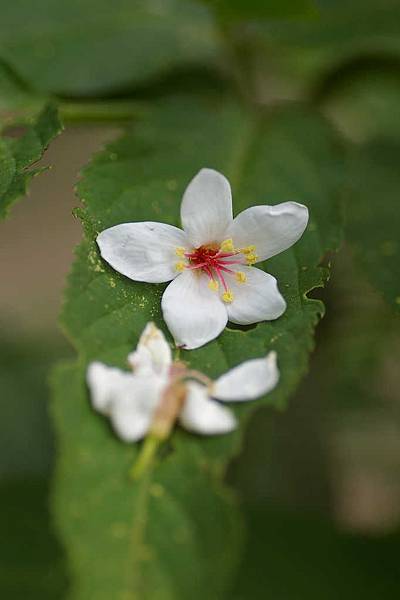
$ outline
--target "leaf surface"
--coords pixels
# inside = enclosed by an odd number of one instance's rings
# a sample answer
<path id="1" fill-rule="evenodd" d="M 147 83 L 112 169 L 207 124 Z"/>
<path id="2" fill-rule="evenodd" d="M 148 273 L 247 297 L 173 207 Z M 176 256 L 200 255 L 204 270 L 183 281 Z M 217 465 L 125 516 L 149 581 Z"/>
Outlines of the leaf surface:
<path id="1" fill-rule="evenodd" d="M 166 331 L 160 312 L 160 297 L 165 286 L 141 284 L 122 277 L 101 260 L 94 239 L 97 231 L 125 221 L 157 220 L 179 225 L 180 199 L 186 184 L 202 166 L 217 168 L 232 181 L 235 213 L 250 205 L 295 200 L 308 204 L 312 219 L 304 237 L 295 247 L 267 262 L 266 269 L 275 275 L 289 306 L 283 318 L 245 330 L 228 327 L 217 340 L 198 350 L 183 352 L 181 358 L 213 377 L 244 360 L 276 348 L 282 375 L 280 387 L 264 401 L 282 407 L 306 370 L 315 326 L 324 309 L 320 301 L 307 299 L 306 292 L 323 284 L 328 273 L 317 266 L 328 250 L 337 248 L 341 235 L 341 219 L 338 204 L 343 157 L 335 135 L 323 119 L 299 107 L 252 116 L 228 100 L 194 101 L 189 97 L 171 99 L 155 106 L 148 119 L 127 130 L 121 138 L 101 152 L 85 170 L 78 191 L 84 206 L 82 213 L 86 236 L 79 247 L 68 285 L 62 321 L 79 354 L 77 363 L 60 368 L 54 378 L 55 398 L 53 409 L 60 442 L 60 454 L 55 502 L 57 520 L 67 546 L 76 583 L 73 599 L 131 598 L 171 600 L 207 597 L 221 599 L 237 562 L 241 541 L 239 514 L 221 481 L 227 461 L 239 448 L 243 427 L 231 435 L 203 439 L 177 429 L 166 447 L 168 451 L 146 478 L 132 484 L 126 475 L 141 446 L 124 444 L 113 436 L 107 421 L 92 412 L 84 380 L 87 363 L 94 359 L 123 367 L 147 321 L 153 320 Z M 261 403 L 253 402 L 235 409 L 242 422 Z"/>
<path id="2" fill-rule="evenodd" d="M 12 204 L 19 198 L 26 194 L 29 180 L 44 169 L 31 166 L 39 161 L 51 140 L 61 132 L 62 126 L 58 117 L 57 108 L 52 105 L 47 105 L 32 124 L 23 128 L 20 137 L 0 136 L 0 218 L 4 218 Z"/>

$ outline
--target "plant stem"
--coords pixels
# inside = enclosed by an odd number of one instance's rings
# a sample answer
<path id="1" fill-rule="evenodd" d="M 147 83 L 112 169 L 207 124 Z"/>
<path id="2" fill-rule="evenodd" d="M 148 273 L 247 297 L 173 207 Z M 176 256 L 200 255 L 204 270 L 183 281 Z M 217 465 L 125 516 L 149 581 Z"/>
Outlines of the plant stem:
<path id="1" fill-rule="evenodd" d="M 153 465 L 156 453 L 159 447 L 163 440 L 151 434 L 145 439 L 139 455 L 137 459 L 133 465 L 130 470 L 130 476 L 132 480 L 137 480 Z"/>

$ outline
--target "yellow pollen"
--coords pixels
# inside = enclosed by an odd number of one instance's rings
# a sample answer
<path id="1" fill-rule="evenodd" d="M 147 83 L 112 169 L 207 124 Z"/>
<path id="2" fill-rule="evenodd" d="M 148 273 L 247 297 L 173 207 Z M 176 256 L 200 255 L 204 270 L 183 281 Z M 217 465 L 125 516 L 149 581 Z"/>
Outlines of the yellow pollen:
<path id="1" fill-rule="evenodd" d="M 184 269 L 186 265 L 185 264 L 183 261 L 180 261 L 175 264 L 176 271 L 182 272 Z"/>
<path id="2" fill-rule="evenodd" d="M 250 253 L 246 255 L 246 261 L 248 265 L 252 265 L 258 260 L 258 256 L 254 254 Z"/>
<path id="3" fill-rule="evenodd" d="M 241 250 L 242 253 L 247 255 L 249 254 L 253 255 L 256 249 L 256 246 L 254 245 L 250 245 L 242 249 Z"/>
<path id="4" fill-rule="evenodd" d="M 244 272 L 240 271 L 239 271 L 235 273 L 235 278 L 238 283 L 245 283 L 247 280 L 247 278 Z"/>
<path id="5" fill-rule="evenodd" d="M 183 247 L 176 247 L 175 251 L 176 255 L 180 257 L 184 257 L 185 252 L 185 248 Z"/>
<path id="6" fill-rule="evenodd" d="M 229 290 L 225 292 L 224 292 L 222 296 L 223 301 L 227 303 L 231 303 L 233 301 L 234 297 L 233 292 Z"/>
<path id="7" fill-rule="evenodd" d="M 210 280 L 208 284 L 208 287 L 213 291 L 218 291 L 219 287 L 219 285 L 218 281 L 214 280 Z"/>
<path id="8" fill-rule="evenodd" d="M 220 250 L 224 252 L 233 252 L 234 250 L 233 240 L 230 238 L 223 241 L 220 246 Z"/>

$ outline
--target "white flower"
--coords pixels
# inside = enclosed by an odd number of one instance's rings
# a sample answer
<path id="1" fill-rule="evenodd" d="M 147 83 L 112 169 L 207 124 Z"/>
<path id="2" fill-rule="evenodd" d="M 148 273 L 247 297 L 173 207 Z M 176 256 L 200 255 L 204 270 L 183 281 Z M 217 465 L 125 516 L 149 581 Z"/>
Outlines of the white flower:
<path id="1" fill-rule="evenodd" d="M 287 202 L 272 206 L 262 205 L 248 208 L 233 218 L 231 191 L 228 180 L 221 174 L 211 169 L 202 169 L 189 184 L 184 194 L 181 207 L 182 230 L 167 224 L 152 222 L 125 223 L 106 229 L 98 235 L 97 240 L 102 257 L 117 271 L 133 280 L 154 283 L 173 281 L 166 289 L 162 298 L 163 316 L 178 346 L 194 350 L 221 334 L 228 321 L 244 325 L 278 318 L 286 310 L 286 302 L 278 290 L 276 278 L 252 266 L 289 248 L 300 238 L 308 223 L 308 208 L 295 202 Z"/>
<path id="2" fill-rule="evenodd" d="M 110 367 L 95 361 L 88 366 L 87 381 L 90 389 L 92 404 L 95 410 L 110 417 L 114 429 L 120 438 L 127 442 L 134 442 L 149 434 L 161 439 L 166 439 L 177 418 L 183 427 L 192 432 L 207 435 L 227 433 L 235 428 L 237 422 L 232 412 L 218 401 L 243 401 L 252 400 L 269 392 L 277 385 L 279 378 L 275 351 L 270 352 L 266 357 L 246 361 L 226 373 L 213 382 L 199 372 L 190 370 L 182 363 L 177 361 L 173 362 L 170 348 L 162 332 L 152 323 L 148 323 L 140 339 L 136 350 L 128 356 L 128 362 L 133 368 L 133 373 Z"/>

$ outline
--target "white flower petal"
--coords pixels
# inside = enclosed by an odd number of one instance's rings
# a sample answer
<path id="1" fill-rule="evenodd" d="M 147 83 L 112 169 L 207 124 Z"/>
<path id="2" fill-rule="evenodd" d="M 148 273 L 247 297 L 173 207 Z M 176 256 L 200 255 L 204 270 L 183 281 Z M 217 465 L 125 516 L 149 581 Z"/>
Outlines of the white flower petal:
<path id="1" fill-rule="evenodd" d="M 103 414 L 109 414 L 111 406 L 114 401 L 119 390 L 124 390 L 132 377 L 131 373 L 126 372 L 114 367 L 109 367 L 99 362 L 93 362 L 88 366 L 86 378 L 91 394 L 91 402 L 94 409 Z"/>
<path id="2" fill-rule="evenodd" d="M 191 242 L 195 248 L 207 243 L 223 241 L 223 233 L 232 221 L 232 201 L 230 185 L 227 179 L 217 171 L 204 168 L 193 178 L 184 192 L 181 208 L 181 217 L 182 225 Z"/>
<path id="3" fill-rule="evenodd" d="M 125 395 L 121 396 L 116 403 L 112 405 L 110 416 L 113 427 L 118 436 L 123 440 L 127 442 L 134 442 L 145 436 L 150 426 L 154 412 L 159 399 L 159 392 L 156 387 L 142 381 L 142 383 L 136 382 L 135 388 L 131 390 L 133 396 Z"/>
<path id="4" fill-rule="evenodd" d="M 143 437 L 149 426 L 155 409 L 158 403 L 164 384 L 164 379 L 154 376 L 144 377 L 130 373 L 95 362 L 88 366 L 87 379 L 91 394 L 92 404 L 95 409 L 103 414 L 109 415 L 116 433 L 125 441 L 135 441 Z"/>
<path id="5" fill-rule="evenodd" d="M 146 326 L 139 340 L 136 350 L 128 355 L 128 361 L 134 370 L 136 374 L 150 374 L 154 373 L 166 377 L 168 373 L 169 368 L 172 363 L 172 356 L 171 349 L 165 338 L 163 333 L 153 322 L 149 322 Z"/>
<path id="6" fill-rule="evenodd" d="M 113 427 L 120 438 L 128 442 L 133 442 L 138 440 L 146 434 L 151 423 L 154 412 L 159 403 L 164 385 L 164 379 L 157 377 L 144 377 L 131 374 L 129 383 L 124 387 L 115 392 L 115 399 L 111 406 L 110 412 L 110 416 Z"/>
<path id="7" fill-rule="evenodd" d="M 154 222 L 137 222 L 120 224 L 102 231 L 97 237 L 97 241 L 102 257 L 115 269 L 122 274 L 134 280 L 155 283 L 170 281 L 177 275 L 176 264 L 179 260 L 176 254 L 176 247 L 188 247 L 188 241 L 184 232 L 176 227 L 166 224 Z"/>
<path id="8" fill-rule="evenodd" d="M 276 279 L 271 275 L 255 267 L 250 267 L 244 266 L 239 269 L 246 275 L 246 283 L 238 283 L 233 278 L 229 278 L 229 284 L 233 293 L 234 297 L 233 301 L 227 305 L 228 315 L 230 321 L 234 323 L 246 325 L 266 320 L 272 320 L 276 319 L 282 315 L 286 309 L 286 303 L 278 289 Z"/>
<path id="9" fill-rule="evenodd" d="M 200 347 L 218 336 L 226 325 L 228 317 L 226 308 L 216 292 L 211 291 L 208 287 L 208 278 L 204 274 L 187 270 L 178 276 L 166 289 L 162 298 L 162 309 L 164 318 L 175 340 L 177 346 L 181 346 L 187 349 L 192 349 Z"/>
<path id="10" fill-rule="evenodd" d="M 277 361 L 276 352 L 272 351 L 265 357 L 246 361 L 232 369 L 217 379 L 214 383 L 211 390 L 212 396 L 220 400 L 227 401 L 238 401 L 253 400 L 269 392 L 276 387 L 279 380 L 279 371 L 277 365 Z"/>
<path id="11" fill-rule="evenodd" d="M 306 206 L 295 202 L 287 202 L 272 206 L 254 206 L 247 209 L 237 215 L 232 223 L 224 234 L 225 239 L 232 238 L 235 248 L 242 248 L 252 245 L 256 246 L 255 253 L 260 261 L 267 259 L 285 250 L 297 242 L 303 233 L 308 223 L 308 210 Z"/>
<path id="12" fill-rule="evenodd" d="M 236 420 L 233 414 L 230 410 L 209 398 L 205 387 L 196 382 L 187 382 L 187 394 L 185 402 L 179 418 L 181 425 L 186 429 L 192 432 L 201 434 L 210 435 L 226 433 L 232 431 L 236 426 Z"/>

